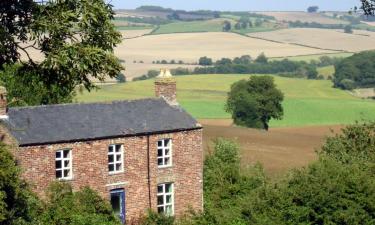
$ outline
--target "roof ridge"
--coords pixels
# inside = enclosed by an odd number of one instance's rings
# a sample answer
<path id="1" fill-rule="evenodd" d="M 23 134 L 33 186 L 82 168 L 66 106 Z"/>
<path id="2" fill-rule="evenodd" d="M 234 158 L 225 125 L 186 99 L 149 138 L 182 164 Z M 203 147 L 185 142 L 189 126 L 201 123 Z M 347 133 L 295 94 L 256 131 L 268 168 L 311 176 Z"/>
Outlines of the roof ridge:
<path id="1" fill-rule="evenodd" d="M 47 105 L 27 106 L 10 107 L 9 110 L 16 110 L 35 109 L 39 108 L 58 107 L 70 106 L 87 105 L 106 105 L 115 103 L 130 102 L 128 103 L 133 102 L 149 100 L 159 100 L 166 101 L 161 98 L 151 97 L 150 98 L 134 99 L 114 100 L 110 101 L 96 102 L 85 102 L 71 103 L 53 104 Z"/>

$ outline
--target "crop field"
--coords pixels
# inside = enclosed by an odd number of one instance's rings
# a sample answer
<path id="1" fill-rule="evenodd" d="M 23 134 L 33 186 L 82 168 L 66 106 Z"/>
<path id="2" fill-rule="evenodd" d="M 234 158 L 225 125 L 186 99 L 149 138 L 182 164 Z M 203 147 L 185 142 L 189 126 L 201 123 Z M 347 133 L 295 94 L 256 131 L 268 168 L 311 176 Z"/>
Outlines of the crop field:
<path id="1" fill-rule="evenodd" d="M 343 20 L 331 18 L 325 15 L 318 13 L 297 12 L 259 12 L 257 13 L 275 17 L 277 21 L 294 21 L 309 22 L 309 23 L 313 22 L 323 24 L 348 24 L 348 22 Z"/>
<path id="2" fill-rule="evenodd" d="M 343 32 L 343 30 L 320 29 L 312 28 L 295 28 L 291 29 L 286 29 L 268 32 L 253 33 L 249 35 L 270 40 L 286 43 L 290 43 L 313 47 L 324 49 L 331 49 L 341 51 L 356 52 L 375 49 L 375 33 L 367 31 L 357 31 L 355 30 L 353 34 L 348 34 Z"/>
<path id="3" fill-rule="evenodd" d="M 375 119 L 375 102 L 371 100 L 365 100 L 354 97 L 350 93 L 340 90 L 332 88 L 332 81 L 324 80 L 310 80 L 275 77 L 275 81 L 277 85 L 285 94 L 284 108 L 285 112 L 284 119 L 279 121 L 271 121 L 271 127 L 295 127 L 315 125 L 349 124 L 361 119 Z M 177 77 L 178 91 L 178 97 L 179 101 L 184 108 L 194 116 L 201 119 L 230 119 L 230 115 L 225 112 L 224 108 L 226 97 L 232 83 L 241 79 L 247 79 L 250 75 L 195 75 L 191 76 L 183 76 Z M 77 97 L 78 102 L 85 102 L 108 101 L 126 99 L 134 99 L 154 96 L 153 80 L 134 82 L 104 86 L 101 90 L 90 93 L 85 92 Z"/>
<path id="4" fill-rule="evenodd" d="M 191 33 L 173 34 L 149 35 L 133 39 L 127 40 L 122 43 L 115 49 L 115 53 L 120 59 L 127 60 L 142 60 L 149 63 L 156 60 L 166 59 L 167 60 L 182 60 L 191 63 L 197 62 L 200 57 L 207 56 L 216 59 L 224 57 L 232 58 L 248 54 L 255 57 L 263 52 L 269 57 L 280 57 L 317 54 L 331 53 L 331 51 L 323 50 L 288 44 L 278 43 L 252 38 L 232 33 L 206 32 L 208 33 Z"/>
<path id="5" fill-rule="evenodd" d="M 225 19 L 219 18 L 221 19 L 215 19 L 202 21 L 180 22 L 171 23 L 163 25 L 160 25 L 160 28 L 156 30 L 153 34 L 157 34 L 176 33 L 180 33 L 201 32 L 218 32 L 222 31 L 223 23 L 226 20 L 230 21 L 234 25 L 234 21 L 229 19 Z"/>
<path id="6" fill-rule="evenodd" d="M 353 55 L 353 53 L 339 52 L 341 53 L 318 54 L 309 55 L 305 55 L 286 57 L 281 57 L 271 58 L 274 60 L 281 60 L 285 58 L 286 58 L 293 61 L 304 61 L 309 62 L 312 60 L 319 60 L 320 57 L 325 56 L 333 57 L 344 58 L 349 57 Z"/>
<path id="7" fill-rule="evenodd" d="M 123 38 L 125 39 L 138 37 L 142 36 L 146 34 L 148 34 L 153 30 L 151 29 L 132 29 L 130 30 L 122 30 L 121 33 Z"/>

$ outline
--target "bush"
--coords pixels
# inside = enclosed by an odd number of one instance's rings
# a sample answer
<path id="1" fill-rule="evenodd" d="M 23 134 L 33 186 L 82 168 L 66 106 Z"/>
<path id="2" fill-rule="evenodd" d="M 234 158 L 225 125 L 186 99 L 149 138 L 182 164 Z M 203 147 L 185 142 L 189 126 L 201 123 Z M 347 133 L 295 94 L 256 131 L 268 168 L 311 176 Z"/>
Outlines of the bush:
<path id="1" fill-rule="evenodd" d="M 116 79 L 118 83 L 125 83 L 126 82 L 126 78 L 124 74 L 122 73 L 121 73 L 117 75 Z"/>
<path id="2" fill-rule="evenodd" d="M 209 66 L 213 64 L 213 63 L 212 59 L 205 56 L 203 58 L 202 56 L 199 60 L 199 63 L 197 64 L 204 66 Z"/>

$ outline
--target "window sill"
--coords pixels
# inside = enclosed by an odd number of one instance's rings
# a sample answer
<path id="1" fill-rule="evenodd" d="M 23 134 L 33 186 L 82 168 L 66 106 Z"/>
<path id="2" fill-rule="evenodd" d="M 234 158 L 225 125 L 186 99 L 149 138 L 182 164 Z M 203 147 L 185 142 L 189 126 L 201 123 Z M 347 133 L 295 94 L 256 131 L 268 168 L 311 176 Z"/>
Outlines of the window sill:
<path id="1" fill-rule="evenodd" d="M 169 165 L 171 166 L 158 166 L 158 169 L 164 169 L 173 168 L 173 165 Z"/>
<path id="2" fill-rule="evenodd" d="M 108 174 L 109 176 L 113 176 L 125 173 L 125 171 L 119 171 L 117 172 L 109 172 Z"/>
<path id="3" fill-rule="evenodd" d="M 73 176 L 72 178 L 56 178 L 57 181 L 62 182 L 67 182 L 74 181 L 74 180 Z"/>

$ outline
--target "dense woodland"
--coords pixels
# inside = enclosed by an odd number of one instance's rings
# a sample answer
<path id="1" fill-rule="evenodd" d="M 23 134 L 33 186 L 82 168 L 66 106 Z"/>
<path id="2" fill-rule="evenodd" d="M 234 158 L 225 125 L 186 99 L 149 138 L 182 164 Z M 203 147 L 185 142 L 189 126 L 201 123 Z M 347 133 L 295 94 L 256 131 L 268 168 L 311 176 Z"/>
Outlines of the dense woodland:
<path id="1" fill-rule="evenodd" d="M 334 86 L 336 87 L 348 90 L 351 90 L 357 88 L 362 88 L 375 87 L 375 51 L 368 51 L 364 52 L 358 53 L 341 61 L 340 63 L 336 64 L 335 69 L 334 80 L 333 78 Z"/>

